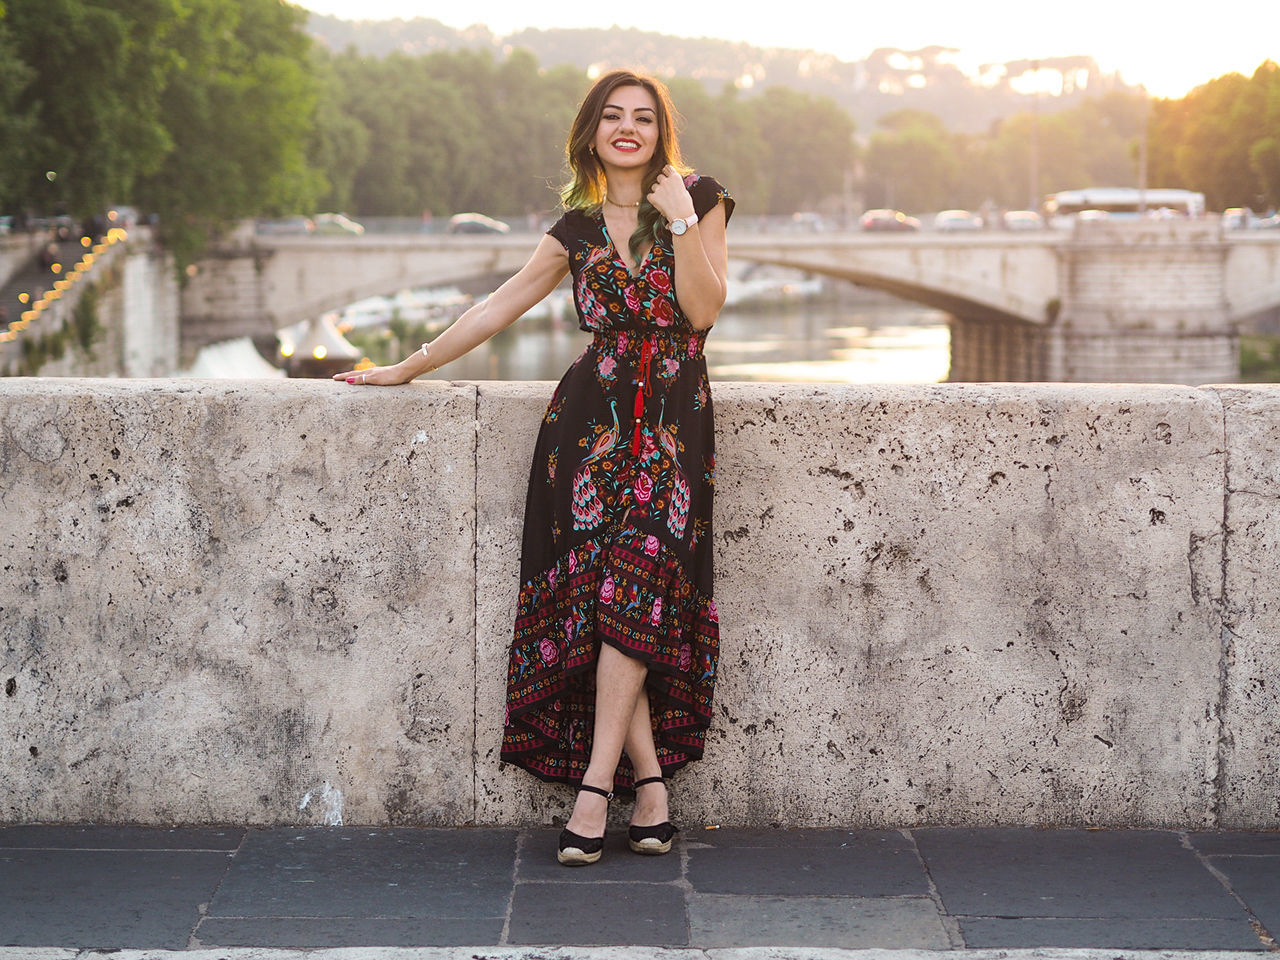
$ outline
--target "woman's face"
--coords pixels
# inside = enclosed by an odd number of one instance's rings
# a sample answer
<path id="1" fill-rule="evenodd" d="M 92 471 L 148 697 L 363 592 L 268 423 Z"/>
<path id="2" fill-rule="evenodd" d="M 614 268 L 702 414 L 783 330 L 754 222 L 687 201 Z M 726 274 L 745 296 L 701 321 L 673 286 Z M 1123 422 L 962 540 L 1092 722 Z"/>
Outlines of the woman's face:
<path id="1" fill-rule="evenodd" d="M 647 167 L 653 156 L 659 139 L 657 107 L 654 98 L 644 87 L 631 85 L 616 87 L 607 97 L 599 121 L 594 143 L 598 157 L 604 165 L 624 168 Z"/>

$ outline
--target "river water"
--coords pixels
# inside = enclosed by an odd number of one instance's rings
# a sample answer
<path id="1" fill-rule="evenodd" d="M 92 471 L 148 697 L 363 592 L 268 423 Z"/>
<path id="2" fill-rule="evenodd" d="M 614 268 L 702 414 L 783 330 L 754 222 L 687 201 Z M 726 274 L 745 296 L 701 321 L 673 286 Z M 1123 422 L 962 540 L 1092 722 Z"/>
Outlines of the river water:
<path id="1" fill-rule="evenodd" d="M 946 314 L 883 295 L 848 291 L 812 299 L 796 299 L 725 308 L 709 336 L 706 353 L 712 380 L 866 383 L 932 383 L 946 379 L 949 365 L 949 333 Z M 548 317 L 527 317 L 448 368 L 449 379 L 558 380 L 590 341 L 590 335 L 577 329 L 570 310 L 560 309 Z"/>

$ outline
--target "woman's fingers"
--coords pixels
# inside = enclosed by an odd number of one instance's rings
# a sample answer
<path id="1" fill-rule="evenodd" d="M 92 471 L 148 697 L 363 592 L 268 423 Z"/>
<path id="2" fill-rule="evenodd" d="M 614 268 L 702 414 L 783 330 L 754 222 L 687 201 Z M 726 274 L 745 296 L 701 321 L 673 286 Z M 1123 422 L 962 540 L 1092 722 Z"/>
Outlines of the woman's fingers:
<path id="1" fill-rule="evenodd" d="M 681 176 L 671 165 L 667 165 L 657 177 L 649 194 L 649 201 L 668 221 L 674 218 L 690 216 L 693 212 L 693 203 Z"/>
<path id="2" fill-rule="evenodd" d="M 332 379 L 336 381 L 345 380 L 348 384 L 361 385 L 382 385 L 388 381 L 378 375 L 385 369 L 380 367 L 374 367 L 362 370 L 350 370 L 333 375 Z"/>

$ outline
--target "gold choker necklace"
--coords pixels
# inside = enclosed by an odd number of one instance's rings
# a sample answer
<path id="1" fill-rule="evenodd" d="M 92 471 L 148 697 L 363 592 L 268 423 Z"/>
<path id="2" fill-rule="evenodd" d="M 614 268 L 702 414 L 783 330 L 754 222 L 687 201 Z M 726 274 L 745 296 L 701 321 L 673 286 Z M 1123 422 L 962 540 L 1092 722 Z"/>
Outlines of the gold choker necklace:
<path id="1" fill-rule="evenodd" d="M 624 209 L 637 208 L 639 207 L 642 201 L 636 201 L 635 203 L 623 204 L 614 201 L 606 195 L 605 201 L 613 206 Z"/>

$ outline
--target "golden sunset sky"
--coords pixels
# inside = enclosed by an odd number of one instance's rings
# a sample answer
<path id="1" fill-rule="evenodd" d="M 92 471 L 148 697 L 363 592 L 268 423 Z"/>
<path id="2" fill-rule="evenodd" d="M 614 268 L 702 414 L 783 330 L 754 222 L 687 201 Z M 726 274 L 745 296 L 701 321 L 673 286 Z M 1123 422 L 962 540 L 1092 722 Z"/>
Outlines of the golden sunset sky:
<path id="1" fill-rule="evenodd" d="M 916 48 L 937 45 L 959 48 L 958 61 L 971 74 L 984 62 L 1072 55 L 1092 55 L 1106 72 L 1120 71 L 1126 81 L 1143 85 L 1156 96 L 1180 97 L 1192 87 L 1229 71 L 1250 74 L 1263 60 L 1280 57 L 1280 4 L 1273 0 L 1220 0 L 1212 4 L 1156 4 L 1131 0 L 1084 0 L 1056 5 L 998 0 L 975 3 L 935 0 L 908 2 L 849 3 L 838 0 L 795 0 L 761 5 L 756 13 L 747 4 L 702 0 L 694 3 L 570 4 L 530 3 L 526 0 L 489 0 L 445 4 L 406 0 L 305 0 L 305 8 L 349 19 L 432 17 L 456 28 L 481 22 L 500 36 L 525 27 L 633 27 L 681 36 L 707 36 L 764 46 L 810 48 L 849 60 L 860 59 L 878 47 Z"/>

